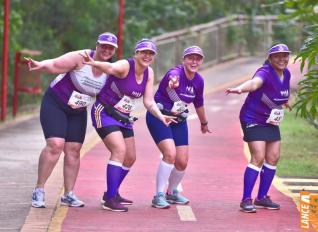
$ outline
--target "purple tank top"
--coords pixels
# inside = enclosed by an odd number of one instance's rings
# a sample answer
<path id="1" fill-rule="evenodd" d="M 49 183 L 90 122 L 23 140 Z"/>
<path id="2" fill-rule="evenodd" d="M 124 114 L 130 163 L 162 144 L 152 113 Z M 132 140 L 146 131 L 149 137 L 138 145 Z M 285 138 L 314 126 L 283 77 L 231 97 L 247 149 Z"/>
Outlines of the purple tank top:
<path id="1" fill-rule="evenodd" d="M 163 105 L 165 109 L 170 110 L 175 102 L 180 101 L 180 100 L 188 104 L 193 103 L 196 108 L 203 106 L 204 102 L 203 98 L 204 82 L 202 77 L 199 73 L 195 73 L 194 79 L 190 80 L 186 77 L 184 67 L 181 65 L 179 65 L 170 69 L 165 75 L 161 81 L 158 89 L 155 95 L 155 102 L 159 102 Z M 169 87 L 170 76 L 179 76 L 179 86 L 173 89 Z"/>
<path id="2" fill-rule="evenodd" d="M 107 78 L 105 85 L 100 92 L 97 98 L 103 104 L 108 104 L 113 106 L 119 102 L 124 96 L 128 96 L 132 99 L 141 98 L 144 94 L 148 78 L 148 68 L 144 71 L 142 83 L 138 84 L 135 75 L 135 62 L 133 58 L 129 58 L 128 61 L 130 66 L 128 74 L 125 78 L 119 78 L 115 76 L 111 75 Z"/>
<path id="3" fill-rule="evenodd" d="M 241 122 L 248 124 L 252 124 L 267 125 L 266 121 L 269 116 L 272 109 L 282 109 L 282 105 L 287 102 L 290 95 L 290 77 L 291 75 L 288 69 L 283 69 L 283 77 L 281 80 L 272 66 L 267 62 L 261 67 L 257 70 L 253 77 L 257 77 L 263 79 L 263 84 L 260 88 L 255 91 L 248 94 L 246 99 L 241 109 L 240 114 L 240 118 Z"/>

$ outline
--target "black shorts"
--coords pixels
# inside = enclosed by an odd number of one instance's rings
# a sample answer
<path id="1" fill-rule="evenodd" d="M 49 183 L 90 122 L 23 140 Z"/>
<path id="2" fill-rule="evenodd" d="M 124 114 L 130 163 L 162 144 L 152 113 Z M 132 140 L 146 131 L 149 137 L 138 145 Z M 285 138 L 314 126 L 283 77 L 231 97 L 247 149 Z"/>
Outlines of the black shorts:
<path id="1" fill-rule="evenodd" d="M 115 125 L 112 125 L 103 127 L 99 128 L 96 128 L 96 130 L 101 139 L 103 139 L 109 134 L 116 131 L 121 131 L 123 135 L 124 138 L 134 137 L 134 133 L 133 129 L 130 129 L 122 127 Z"/>
<path id="2" fill-rule="evenodd" d="M 275 141 L 281 141 L 280 130 L 278 126 L 274 126 L 269 125 L 267 126 L 255 124 L 250 124 L 242 123 L 241 121 L 241 125 L 244 135 L 243 139 L 245 142 L 260 141 L 264 141 L 268 142 Z"/>
<path id="3" fill-rule="evenodd" d="M 43 132 L 46 139 L 54 137 L 63 138 L 65 139 L 65 142 L 76 142 L 83 143 L 85 138 L 86 129 L 87 123 L 87 113 L 86 109 L 73 109 L 61 101 L 50 88 L 49 88 L 44 95 L 42 100 L 40 112 L 40 120 Z"/>

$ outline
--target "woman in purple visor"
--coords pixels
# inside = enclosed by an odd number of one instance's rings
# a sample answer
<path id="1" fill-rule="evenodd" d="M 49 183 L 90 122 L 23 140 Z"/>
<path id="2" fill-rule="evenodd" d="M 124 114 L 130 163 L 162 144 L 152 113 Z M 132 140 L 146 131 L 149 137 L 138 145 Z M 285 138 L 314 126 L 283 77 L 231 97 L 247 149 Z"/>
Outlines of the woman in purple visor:
<path id="1" fill-rule="evenodd" d="M 26 57 L 30 70 L 37 70 L 52 74 L 60 74 L 51 83 L 42 100 L 40 115 L 41 124 L 46 141 L 46 145 L 42 151 L 39 159 L 37 183 L 32 195 L 32 206 L 36 208 L 45 208 L 44 191 L 44 185 L 51 174 L 62 152 L 65 154 L 63 171 L 64 175 L 64 194 L 61 198 L 61 204 L 73 207 L 83 207 L 84 203 L 75 196 L 73 190 L 80 166 L 80 151 L 85 137 L 87 121 L 87 113 L 86 109 L 105 84 L 107 75 L 99 70 L 95 69 L 88 65 L 83 64 L 83 58 L 78 54 L 85 52 L 94 60 L 99 61 L 109 61 L 115 53 L 117 47 L 117 37 L 111 33 L 107 32 L 98 36 L 96 48 L 70 52 L 56 58 L 41 61 L 37 61 Z"/>
<path id="2" fill-rule="evenodd" d="M 196 46 L 191 46 L 184 50 L 183 55 L 182 64 L 172 68 L 167 72 L 161 81 L 158 89 L 155 95 L 155 100 L 160 109 L 163 114 L 176 116 L 177 123 L 171 123 L 168 127 L 148 112 L 146 116 L 147 125 L 151 135 L 163 156 L 158 168 L 156 180 L 156 193 L 152 201 L 152 207 L 164 209 L 169 208 L 170 204 L 185 204 L 190 203 L 188 199 L 180 194 L 177 187 L 184 176 L 188 161 L 188 128 L 187 123 L 188 105 L 193 103 L 199 119 L 202 133 L 210 133 L 208 126 L 208 122 L 205 114 L 203 94 L 204 86 L 204 82 L 202 77 L 198 71 L 203 62 L 204 54 L 200 47 Z M 169 183 L 165 194 L 165 187 L 167 182 Z"/>
<path id="3" fill-rule="evenodd" d="M 281 207 L 279 204 L 273 202 L 268 195 L 269 188 L 275 175 L 276 169 L 280 154 L 280 142 L 281 138 L 280 134 L 279 125 L 283 119 L 284 115 L 284 110 L 282 106 L 286 106 L 291 110 L 287 102 L 290 95 L 290 73 L 287 67 L 289 60 L 290 49 L 284 44 L 278 44 L 268 49 L 268 57 L 263 66 L 259 68 L 251 79 L 236 87 L 227 89 L 225 93 L 230 94 L 230 93 L 239 94 L 249 92 L 240 112 L 240 120 L 244 136 L 243 140 L 248 143 L 249 148 L 251 155 L 251 161 L 247 166 L 244 175 L 244 184 L 243 195 L 240 207 L 243 212 L 256 212 L 256 208 L 263 208 L 277 210 Z M 257 178 L 260 173 L 260 183 L 258 193 L 253 203 L 251 194 Z"/>
<path id="4" fill-rule="evenodd" d="M 107 80 L 105 86 L 100 92 L 94 105 L 91 113 L 93 125 L 100 137 L 111 154 L 109 161 L 106 167 L 107 190 L 105 191 L 102 199 L 103 209 L 123 212 L 129 209 L 124 205 L 131 205 L 133 202 L 120 196 L 118 189 L 134 163 L 136 159 L 135 142 L 134 137 L 133 124 L 134 118 L 131 114 L 135 107 L 135 99 L 139 98 L 143 96 L 143 102 L 148 111 L 162 123 L 167 126 L 173 121 L 172 117 L 163 115 L 158 108 L 153 98 L 153 92 L 154 72 L 150 66 L 154 61 L 157 50 L 156 46 L 150 39 L 143 39 L 136 44 L 134 57 L 126 60 L 120 60 L 114 63 L 93 61 L 88 55 L 84 55 L 86 62 L 83 63 L 89 64 L 110 75 Z"/>

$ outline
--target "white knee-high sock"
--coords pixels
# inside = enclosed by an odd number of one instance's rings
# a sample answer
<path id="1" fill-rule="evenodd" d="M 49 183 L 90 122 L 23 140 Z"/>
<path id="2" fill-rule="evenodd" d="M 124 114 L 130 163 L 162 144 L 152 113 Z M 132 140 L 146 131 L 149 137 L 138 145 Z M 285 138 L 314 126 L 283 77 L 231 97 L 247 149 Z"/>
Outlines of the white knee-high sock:
<path id="1" fill-rule="evenodd" d="M 173 164 L 169 164 L 162 160 L 161 161 L 158 168 L 156 180 L 157 184 L 157 190 L 156 188 L 157 193 L 161 192 L 165 192 L 164 191 L 166 184 L 167 183 L 171 172 L 174 166 Z"/>
<path id="2" fill-rule="evenodd" d="M 183 178 L 185 174 L 185 170 L 181 171 L 178 170 L 174 167 L 172 171 L 171 172 L 169 179 L 168 192 L 170 194 L 172 193 L 175 188 L 176 190 L 179 183 L 180 183 Z"/>

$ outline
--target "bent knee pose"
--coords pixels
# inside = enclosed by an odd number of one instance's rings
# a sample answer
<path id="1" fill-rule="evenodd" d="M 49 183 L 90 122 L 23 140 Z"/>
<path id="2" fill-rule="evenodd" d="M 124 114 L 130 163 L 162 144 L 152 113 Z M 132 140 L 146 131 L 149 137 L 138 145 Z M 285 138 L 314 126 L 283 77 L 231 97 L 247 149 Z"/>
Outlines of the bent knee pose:
<path id="1" fill-rule="evenodd" d="M 157 52 L 155 44 L 151 41 L 147 39 L 143 39 L 136 44 L 134 57 L 124 60 L 120 60 L 114 63 L 102 62 L 96 62 L 92 60 L 86 63 L 101 70 L 110 75 L 106 82 L 105 86 L 101 91 L 92 109 L 92 113 L 93 125 L 100 137 L 111 154 L 110 158 L 106 167 L 106 183 L 107 189 L 104 193 L 102 200 L 103 205 L 103 209 L 114 211 L 127 211 L 128 209 L 125 205 L 133 204 L 133 201 L 123 198 L 118 191 L 120 186 L 136 159 L 135 142 L 134 138 L 133 125 L 134 118 L 130 115 L 135 107 L 135 99 L 142 97 L 144 105 L 160 122 L 166 126 L 171 122 L 171 117 L 162 114 L 156 105 L 153 99 L 153 88 L 154 74 L 150 65 L 154 62 L 154 58 Z"/>
<path id="2" fill-rule="evenodd" d="M 40 118 L 41 124 L 46 141 L 46 145 L 42 151 L 39 158 L 37 183 L 32 195 L 32 207 L 41 208 L 45 207 L 44 192 L 44 187 L 47 180 L 51 174 L 62 152 L 65 154 L 63 171 L 64 177 L 64 194 L 61 198 L 61 204 L 74 207 L 81 207 L 85 204 L 75 196 L 73 190 L 80 166 L 80 151 L 85 137 L 87 120 L 87 115 L 86 108 L 91 102 L 93 97 L 97 95 L 104 85 L 107 77 L 105 73 L 88 65 L 83 64 L 83 57 L 79 54 L 85 52 L 94 60 L 101 61 L 109 61 L 114 54 L 117 47 L 117 37 L 111 33 L 106 32 L 98 36 L 95 50 L 86 49 L 67 53 L 57 58 L 41 61 L 37 61 L 26 57 L 30 70 L 37 70 L 53 74 L 60 74 L 51 83 L 42 100 L 40 114 Z"/>
<path id="3" fill-rule="evenodd" d="M 148 112 L 146 116 L 147 125 L 152 137 L 163 156 L 158 168 L 156 180 L 156 193 L 152 201 L 152 206 L 158 208 L 169 208 L 171 203 L 182 204 L 186 204 L 190 201 L 178 192 L 177 186 L 181 181 L 185 173 L 188 161 L 188 128 L 186 119 L 188 112 L 187 106 L 191 103 L 193 103 L 201 124 L 201 129 L 202 133 L 210 132 L 209 130 L 204 108 L 203 94 L 204 84 L 203 79 L 198 71 L 203 61 L 204 56 L 200 47 L 192 46 L 185 49 L 183 55 L 183 60 L 182 64 L 170 69 L 165 75 L 161 81 L 158 90 L 155 95 L 155 100 L 160 109 L 163 114 L 177 116 L 177 123 L 172 123 L 167 127 Z M 169 183 L 165 194 L 165 187 L 167 182 Z"/>
<path id="4" fill-rule="evenodd" d="M 290 94 L 290 73 L 287 67 L 290 52 L 288 48 L 285 44 L 277 44 L 269 49 L 268 54 L 268 58 L 263 65 L 257 70 L 252 79 L 236 87 L 227 89 L 226 94 L 233 93 L 239 94 L 249 92 L 240 112 L 240 117 L 241 125 L 244 135 L 243 139 L 248 145 L 251 155 L 251 160 L 246 169 L 244 175 L 244 187 L 242 200 L 240 204 L 241 210 L 245 212 L 256 212 L 256 208 L 279 209 L 280 205 L 272 201 L 268 195 L 269 188 L 275 175 L 277 163 L 280 155 L 280 136 L 279 123 L 283 120 L 284 112 L 282 106 L 285 105 L 291 110 L 287 102 Z M 251 195 L 258 176 L 260 174 L 260 183 L 257 196 L 253 203 Z"/>

